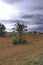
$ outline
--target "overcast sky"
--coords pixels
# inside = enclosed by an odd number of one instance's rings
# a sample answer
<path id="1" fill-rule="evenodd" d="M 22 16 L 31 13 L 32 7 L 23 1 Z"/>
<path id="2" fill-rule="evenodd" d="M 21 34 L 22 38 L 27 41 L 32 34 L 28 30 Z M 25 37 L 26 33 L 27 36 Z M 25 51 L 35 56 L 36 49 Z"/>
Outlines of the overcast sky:
<path id="1" fill-rule="evenodd" d="M 1 23 L 4 23 L 5 26 L 6 26 L 7 30 L 11 30 L 12 27 L 12 28 L 14 23 L 15 23 L 15 21 L 17 22 L 17 20 L 20 20 L 20 21 L 22 20 L 22 21 L 25 21 L 26 24 L 27 24 L 28 27 L 28 31 L 34 31 L 35 29 L 36 31 L 43 31 L 43 0 L 0 0 L 0 21 Z M 6 20 L 8 20 L 6 21 Z M 14 20 L 16 20 L 14 21 Z"/>

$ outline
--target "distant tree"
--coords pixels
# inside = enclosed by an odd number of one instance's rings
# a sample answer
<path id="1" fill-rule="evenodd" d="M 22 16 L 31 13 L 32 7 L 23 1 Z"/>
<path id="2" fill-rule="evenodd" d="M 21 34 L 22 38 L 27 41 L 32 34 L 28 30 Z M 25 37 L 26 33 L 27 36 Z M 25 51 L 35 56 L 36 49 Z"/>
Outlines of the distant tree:
<path id="1" fill-rule="evenodd" d="M 0 23 L 0 36 L 4 36 L 5 34 L 5 29 L 6 29 L 4 25 Z"/>
<path id="2" fill-rule="evenodd" d="M 23 39 L 24 35 L 24 32 L 28 30 L 26 28 L 27 26 L 23 23 L 25 22 L 21 23 L 18 23 L 14 26 L 16 26 L 16 30 L 18 34 L 18 39 L 19 41 L 17 42 L 24 43 L 25 41 L 25 39 Z M 13 29 L 14 29 L 14 28 L 13 27 Z"/>
<path id="3" fill-rule="evenodd" d="M 15 33 L 15 31 L 13 27 L 12 29 L 12 33 Z"/>
<path id="4" fill-rule="evenodd" d="M 38 31 L 33 31 L 34 34 L 38 33 L 36 32 Z"/>
<path id="5" fill-rule="evenodd" d="M 27 31 L 26 27 L 27 27 L 24 23 L 20 24 L 21 23 L 17 23 L 16 31 L 18 32 L 19 38 L 20 39 L 21 39 L 24 32 Z"/>

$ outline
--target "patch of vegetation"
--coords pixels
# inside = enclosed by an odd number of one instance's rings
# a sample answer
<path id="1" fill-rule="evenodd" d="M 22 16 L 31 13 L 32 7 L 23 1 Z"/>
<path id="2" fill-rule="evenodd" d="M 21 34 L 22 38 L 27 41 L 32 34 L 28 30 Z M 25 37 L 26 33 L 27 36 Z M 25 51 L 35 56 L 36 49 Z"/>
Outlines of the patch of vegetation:
<path id="1" fill-rule="evenodd" d="M 17 37 L 18 38 L 13 39 L 12 43 L 15 44 L 22 44 L 26 43 L 26 38 L 25 40 L 24 35 L 25 31 L 27 31 L 26 27 L 27 27 L 24 23 L 20 24 L 22 23 L 17 23 L 16 25 Z M 13 29 L 14 29 L 14 28 L 13 27 Z"/>
<path id="2" fill-rule="evenodd" d="M 16 38 L 12 40 L 12 43 L 15 44 L 23 44 L 27 43 L 27 40 L 25 39 L 20 39 Z"/>
<path id="3" fill-rule="evenodd" d="M 43 53 L 41 53 L 41 54 L 37 56 L 25 64 L 28 65 L 43 65 Z"/>
<path id="4" fill-rule="evenodd" d="M 5 29 L 6 29 L 4 25 L 0 23 L 0 37 L 4 37 L 5 35 Z"/>

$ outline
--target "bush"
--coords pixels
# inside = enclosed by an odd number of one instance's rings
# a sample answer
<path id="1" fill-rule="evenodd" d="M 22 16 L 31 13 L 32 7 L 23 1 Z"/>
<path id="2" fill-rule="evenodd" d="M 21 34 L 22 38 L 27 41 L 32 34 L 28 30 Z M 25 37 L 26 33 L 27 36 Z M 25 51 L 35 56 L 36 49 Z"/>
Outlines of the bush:
<path id="1" fill-rule="evenodd" d="M 5 35 L 5 29 L 6 29 L 4 25 L 0 23 L 0 37 L 4 37 Z"/>
<path id="2" fill-rule="evenodd" d="M 43 53 L 40 54 L 31 60 L 26 63 L 25 65 L 43 65 Z"/>
<path id="3" fill-rule="evenodd" d="M 13 44 L 17 44 L 18 40 L 17 39 L 13 39 L 12 42 Z"/>
<path id="4" fill-rule="evenodd" d="M 19 44 L 25 44 L 26 43 L 26 39 L 19 39 L 18 43 L 19 41 Z"/>
<path id="5" fill-rule="evenodd" d="M 17 23 L 16 26 L 17 36 L 18 38 L 13 39 L 13 44 L 25 44 L 26 43 L 26 39 L 24 37 L 24 32 L 28 30 L 26 28 L 27 26 L 23 23 L 25 22 L 21 23 Z M 13 29 L 14 31 L 14 28 Z"/>
<path id="6" fill-rule="evenodd" d="M 27 43 L 26 39 L 21 39 L 15 38 L 17 39 L 13 39 L 12 43 L 15 44 L 23 44 Z"/>

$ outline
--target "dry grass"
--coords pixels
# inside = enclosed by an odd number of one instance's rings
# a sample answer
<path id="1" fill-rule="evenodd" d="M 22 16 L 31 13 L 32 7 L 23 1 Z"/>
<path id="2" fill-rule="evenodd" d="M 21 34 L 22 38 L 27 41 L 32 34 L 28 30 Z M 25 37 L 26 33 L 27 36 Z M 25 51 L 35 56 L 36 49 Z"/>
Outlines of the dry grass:
<path id="1" fill-rule="evenodd" d="M 0 65 L 24 65 L 27 61 L 31 59 L 37 55 L 41 53 L 43 53 L 43 34 L 37 34 L 39 35 L 35 34 L 37 35 L 27 34 L 26 37 L 27 41 L 28 39 L 28 44 L 23 44 L 25 45 L 21 44 L 23 45 L 13 45 L 12 42 L 12 38 L 13 40 L 14 36 L 9 36 L 5 38 L 0 38 Z"/>

